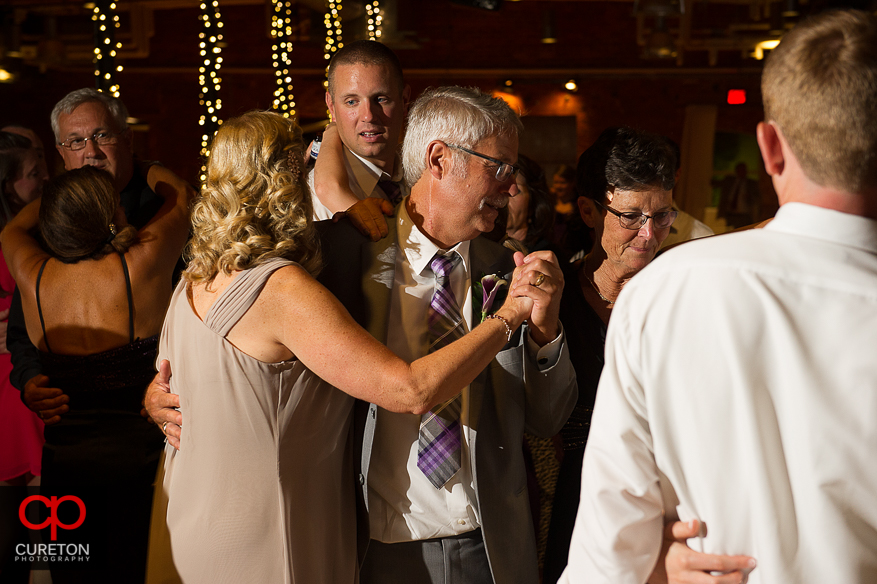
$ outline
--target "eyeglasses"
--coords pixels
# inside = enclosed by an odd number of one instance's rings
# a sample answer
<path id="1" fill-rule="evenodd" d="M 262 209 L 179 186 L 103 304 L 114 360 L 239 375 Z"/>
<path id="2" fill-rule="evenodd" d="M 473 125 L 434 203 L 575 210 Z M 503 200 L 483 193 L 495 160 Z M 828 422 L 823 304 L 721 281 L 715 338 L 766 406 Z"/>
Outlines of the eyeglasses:
<path id="1" fill-rule="evenodd" d="M 466 148 L 452 144 L 447 144 L 447 146 L 467 153 L 473 155 L 480 157 L 498 165 L 495 176 L 498 181 L 504 182 L 513 176 L 516 176 L 520 169 L 516 165 L 509 164 L 500 160 L 483 154 Z"/>
<path id="2" fill-rule="evenodd" d="M 604 209 L 617 216 L 621 227 L 632 230 L 639 230 L 644 226 L 648 219 L 652 219 L 654 228 L 663 229 L 669 228 L 673 223 L 678 215 L 678 211 L 666 211 L 657 213 L 651 216 L 641 213 L 628 212 L 624 213 L 618 211 L 595 200 L 595 204 Z"/>
<path id="3" fill-rule="evenodd" d="M 122 132 L 116 133 L 105 131 L 98 132 L 88 138 L 69 138 L 65 141 L 58 144 L 71 151 L 78 151 L 84 149 L 87 141 L 91 140 L 97 145 L 102 146 L 113 145 L 117 143 L 118 136 L 124 133 L 127 129 Z"/>

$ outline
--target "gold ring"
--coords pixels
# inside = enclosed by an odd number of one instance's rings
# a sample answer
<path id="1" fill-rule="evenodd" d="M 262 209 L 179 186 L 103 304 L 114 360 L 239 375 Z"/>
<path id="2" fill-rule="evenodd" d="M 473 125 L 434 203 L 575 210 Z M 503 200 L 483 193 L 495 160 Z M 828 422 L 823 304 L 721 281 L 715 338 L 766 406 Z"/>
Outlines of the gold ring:
<path id="1" fill-rule="evenodd" d="M 162 430 L 166 435 L 166 426 L 168 425 L 168 421 L 165 421 L 162 426 Z"/>
<path id="2" fill-rule="evenodd" d="M 544 273 L 539 272 L 537 277 L 536 280 L 533 285 L 538 288 L 544 281 L 546 277 Z"/>

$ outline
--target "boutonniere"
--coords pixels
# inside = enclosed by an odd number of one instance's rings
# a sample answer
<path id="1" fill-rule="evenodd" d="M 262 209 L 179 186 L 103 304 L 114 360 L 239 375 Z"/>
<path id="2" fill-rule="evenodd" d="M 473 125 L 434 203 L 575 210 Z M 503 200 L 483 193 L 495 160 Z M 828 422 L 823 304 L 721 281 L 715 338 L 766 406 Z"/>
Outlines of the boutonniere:
<path id="1" fill-rule="evenodd" d="M 508 282 L 502 278 L 497 274 L 489 274 L 481 277 L 480 281 L 473 284 L 473 301 L 476 306 L 476 311 L 480 311 L 481 315 L 481 322 L 483 322 L 489 314 L 496 312 L 502 304 L 508 291 Z"/>

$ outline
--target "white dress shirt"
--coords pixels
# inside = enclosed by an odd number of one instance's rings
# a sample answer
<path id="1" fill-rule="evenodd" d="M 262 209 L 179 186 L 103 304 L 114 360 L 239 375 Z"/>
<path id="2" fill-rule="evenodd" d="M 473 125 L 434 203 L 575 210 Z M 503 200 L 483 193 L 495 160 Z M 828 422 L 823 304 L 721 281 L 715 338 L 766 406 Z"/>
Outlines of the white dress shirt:
<path id="1" fill-rule="evenodd" d="M 877 583 L 877 318 L 877 221 L 798 203 L 788 203 L 765 229 L 711 238 L 681 246 L 653 262 L 624 287 L 613 313 L 606 342 L 606 357 L 584 460 L 581 503 L 563 583 L 645 583 L 659 554 L 664 521 L 700 519 L 708 525 L 708 536 L 688 541 L 691 547 L 710 553 L 751 555 L 759 564 L 749 576 L 749 583 Z"/>
<path id="2" fill-rule="evenodd" d="M 378 408 L 368 479 L 369 493 L 369 518 L 371 537 L 385 543 L 420 540 L 466 533 L 480 526 L 469 449 L 469 386 L 462 391 L 461 426 L 462 424 L 461 468 L 442 488 L 436 489 L 417 466 L 419 428 L 421 419 L 419 415 L 394 413 Z M 404 203 L 399 206 L 397 221 L 397 242 L 400 250 L 396 255 L 395 279 L 391 298 L 387 345 L 399 357 L 411 362 L 427 354 L 428 342 L 427 312 L 435 287 L 435 276 L 428 265 L 439 248 L 413 224 Z M 479 323 L 471 321 L 472 309 L 469 241 L 463 241 L 453 248 L 462 258 L 450 274 L 451 285 L 465 321 L 467 332 Z M 562 334 L 556 340 L 541 348 L 527 337 L 528 351 L 546 364 L 539 367 L 544 370 L 554 365 L 559 357 Z"/>
<path id="3" fill-rule="evenodd" d="M 361 200 L 370 197 L 388 199 L 383 189 L 378 186 L 379 180 L 386 174 L 370 161 L 360 157 L 346 147 L 343 147 L 345 167 L 347 171 L 349 188 Z M 312 168 L 308 174 L 308 184 L 313 196 L 314 220 L 320 220 L 331 219 L 334 214 L 318 199 L 314 186 L 314 169 Z M 394 166 L 395 171 L 390 179 L 400 184 L 403 194 L 407 194 L 407 188 L 403 185 L 401 159 L 397 156 Z"/>

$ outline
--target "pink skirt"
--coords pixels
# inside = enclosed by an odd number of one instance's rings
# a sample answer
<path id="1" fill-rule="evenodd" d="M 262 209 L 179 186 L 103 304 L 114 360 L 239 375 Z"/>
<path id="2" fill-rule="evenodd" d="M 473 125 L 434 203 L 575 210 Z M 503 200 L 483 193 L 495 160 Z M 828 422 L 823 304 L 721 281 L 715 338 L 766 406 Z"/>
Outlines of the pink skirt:
<path id="1" fill-rule="evenodd" d="M 44 425 L 41 419 L 33 412 L 28 409 L 21 400 L 20 393 L 8 380 L 12 367 L 9 354 L 0 354 L 0 481 L 7 481 L 29 472 L 34 475 L 40 475 Z M 0 255 L 0 311 L 8 309 L 11 303 L 11 295 L 15 285 L 6 265 L 4 258 Z"/>

